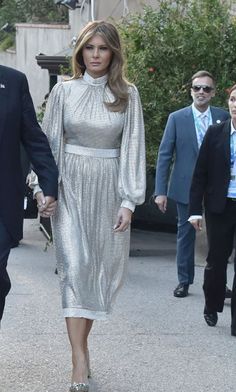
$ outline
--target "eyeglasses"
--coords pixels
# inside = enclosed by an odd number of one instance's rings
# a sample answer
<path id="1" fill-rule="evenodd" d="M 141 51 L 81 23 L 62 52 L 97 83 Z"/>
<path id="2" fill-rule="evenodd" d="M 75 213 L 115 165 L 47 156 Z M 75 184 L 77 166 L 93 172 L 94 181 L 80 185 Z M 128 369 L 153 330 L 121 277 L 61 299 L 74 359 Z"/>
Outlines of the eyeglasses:
<path id="1" fill-rule="evenodd" d="M 214 88 L 210 86 L 204 85 L 194 85 L 193 87 L 192 85 L 192 89 L 194 92 L 198 92 L 202 89 L 204 92 L 209 93 L 213 90 L 214 90 Z"/>

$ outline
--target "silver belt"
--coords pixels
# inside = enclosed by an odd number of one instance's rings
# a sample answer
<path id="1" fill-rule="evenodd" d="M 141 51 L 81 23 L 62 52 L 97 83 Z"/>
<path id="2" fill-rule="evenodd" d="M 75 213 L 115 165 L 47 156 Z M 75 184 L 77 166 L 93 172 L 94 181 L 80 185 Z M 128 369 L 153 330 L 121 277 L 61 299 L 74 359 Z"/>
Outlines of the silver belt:
<path id="1" fill-rule="evenodd" d="M 120 149 L 98 149 L 92 148 L 69 144 L 65 144 L 65 152 L 71 153 L 79 155 L 86 156 L 102 158 L 115 158 L 120 156 Z"/>

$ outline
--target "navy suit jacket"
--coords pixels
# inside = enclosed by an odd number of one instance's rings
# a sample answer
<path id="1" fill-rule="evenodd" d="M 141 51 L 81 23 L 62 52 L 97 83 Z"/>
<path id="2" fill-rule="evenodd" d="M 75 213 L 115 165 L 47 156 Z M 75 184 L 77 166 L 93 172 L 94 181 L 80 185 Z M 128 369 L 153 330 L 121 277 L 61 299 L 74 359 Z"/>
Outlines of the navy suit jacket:
<path id="1" fill-rule="evenodd" d="M 168 119 L 158 153 L 156 172 L 155 195 L 166 195 L 177 202 L 185 204 L 189 204 L 189 194 L 193 172 L 199 151 L 193 115 L 192 110 L 192 106 L 188 106 L 175 112 L 171 113 Z M 210 107 L 213 124 L 222 122 L 229 118 L 229 113 L 222 109 L 215 107 Z"/>
<path id="2" fill-rule="evenodd" d="M 226 204 L 229 184 L 230 180 L 230 141 L 231 121 L 229 120 L 218 125 L 210 126 L 205 136 L 199 152 L 199 154 L 193 176 L 190 192 L 190 200 L 189 205 L 190 215 L 202 215 L 202 203 L 204 197 L 204 205 L 207 210 L 213 213 L 223 213 Z"/>
<path id="3" fill-rule="evenodd" d="M 58 171 L 46 137 L 42 131 L 37 121 L 31 97 L 29 91 L 27 80 L 24 74 L 13 69 L 0 65 L 0 188 L 0 217 L 14 240 L 18 240 L 22 238 L 23 207 L 24 191 L 24 184 L 20 156 L 20 144 L 22 143 L 33 167 L 39 178 L 39 183 L 45 195 L 57 197 Z"/>

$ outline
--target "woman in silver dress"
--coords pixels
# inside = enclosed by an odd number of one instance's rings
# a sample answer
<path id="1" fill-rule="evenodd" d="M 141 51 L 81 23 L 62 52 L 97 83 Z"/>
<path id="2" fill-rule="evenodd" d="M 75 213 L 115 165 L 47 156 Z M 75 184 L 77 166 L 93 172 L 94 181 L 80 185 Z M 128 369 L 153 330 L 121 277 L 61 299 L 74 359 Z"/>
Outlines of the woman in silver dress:
<path id="1" fill-rule="evenodd" d="M 130 229 L 131 216 L 136 204 L 143 203 L 145 196 L 145 143 L 142 110 L 138 92 L 135 86 L 127 82 L 123 76 L 123 60 L 118 32 L 112 24 L 102 21 L 95 21 L 88 24 L 81 32 L 76 43 L 73 56 L 73 76 L 71 80 L 58 83 L 53 89 L 49 98 L 43 123 L 43 128 L 48 137 L 51 148 L 59 168 L 59 188 L 58 207 L 52 223 L 53 233 L 62 298 L 62 305 L 72 351 L 72 384 L 69 391 L 89 391 L 88 381 L 89 369 L 87 340 L 94 320 L 104 320 L 110 312 L 113 301 L 123 281 L 124 272 L 129 253 Z"/>

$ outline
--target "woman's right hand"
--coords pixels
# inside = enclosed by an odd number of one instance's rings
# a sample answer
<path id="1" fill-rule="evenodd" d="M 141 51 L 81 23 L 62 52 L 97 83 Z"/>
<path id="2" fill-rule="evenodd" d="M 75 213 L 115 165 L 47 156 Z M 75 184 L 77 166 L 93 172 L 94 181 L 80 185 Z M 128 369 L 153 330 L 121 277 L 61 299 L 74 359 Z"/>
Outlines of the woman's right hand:
<path id="1" fill-rule="evenodd" d="M 130 209 L 123 207 L 121 207 L 118 212 L 116 222 L 114 228 L 114 232 L 123 232 L 127 230 L 131 222 L 132 215 L 132 211 Z"/>

